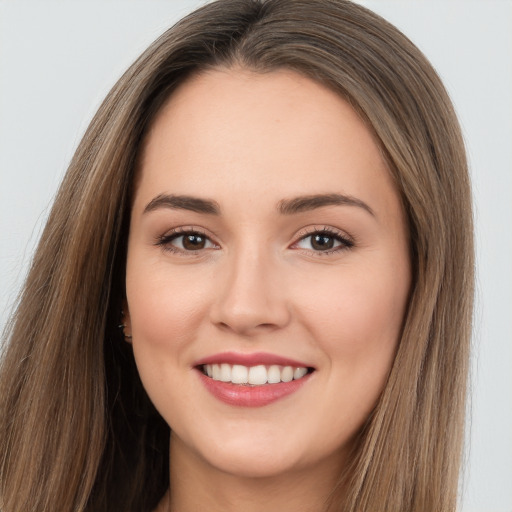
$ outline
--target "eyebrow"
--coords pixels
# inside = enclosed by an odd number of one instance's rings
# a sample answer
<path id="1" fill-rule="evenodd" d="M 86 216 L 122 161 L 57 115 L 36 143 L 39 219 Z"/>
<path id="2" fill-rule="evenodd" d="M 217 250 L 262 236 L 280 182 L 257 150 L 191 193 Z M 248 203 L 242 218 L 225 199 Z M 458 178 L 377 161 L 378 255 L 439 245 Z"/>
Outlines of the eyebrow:
<path id="1" fill-rule="evenodd" d="M 146 206 L 143 213 L 147 213 L 160 208 L 182 209 L 204 214 L 216 215 L 220 215 L 220 207 L 216 201 L 183 195 L 178 195 L 160 194 L 150 201 Z"/>
<path id="2" fill-rule="evenodd" d="M 363 209 L 373 216 L 376 216 L 371 207 L 361 200 L 352 196 L 340 194 L 315 194 L 280 200 L 277 206 L 278 212 L 284 215 L 291 215 L 328 206 L 355 206 Z M 216 201 L 184 195 L 160 194 L 150 201 L 145 208 L 143 213 L 147 213 L 160 208 L 181 209 L 209 215 L 220 215 L 220 206 Z"/>
<path id="3" fill-rule="evenodd" d="M 327 206 L 351 206 L 358 207 L 363 209 L 373 216 L 375 216 L 375 214 L 371 207 L 361 200 L 352 196 L 340 194 L 318 194 L 314 195 L 301 196 L 294 198 L 281 200 L 278 204 L 278 211 L 283 214 L 289 215 L 312 210 Z"/>

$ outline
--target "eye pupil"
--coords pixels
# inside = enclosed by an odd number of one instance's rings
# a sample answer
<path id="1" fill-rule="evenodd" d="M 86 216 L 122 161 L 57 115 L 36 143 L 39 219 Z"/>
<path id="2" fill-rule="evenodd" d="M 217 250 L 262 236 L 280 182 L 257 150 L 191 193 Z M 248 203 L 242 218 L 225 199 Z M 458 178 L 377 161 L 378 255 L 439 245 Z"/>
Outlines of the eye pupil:
<path id="1" fill-rule="evenodd" d="M 320 234 L 315 234 L 312 238 L 311 245 L 313 249 L 318 250 L 324 250 L 333 248 L 334 244 L 334 238 L 326 234 L 318 233 Z"/>
<path id="2" fill-rule="evenodd" d="M 188 250 L 195 250 L 204 248 L 206 242 L 205 237 L 197 234 L 189 234 L 183 236 L 183 247 Z"/>

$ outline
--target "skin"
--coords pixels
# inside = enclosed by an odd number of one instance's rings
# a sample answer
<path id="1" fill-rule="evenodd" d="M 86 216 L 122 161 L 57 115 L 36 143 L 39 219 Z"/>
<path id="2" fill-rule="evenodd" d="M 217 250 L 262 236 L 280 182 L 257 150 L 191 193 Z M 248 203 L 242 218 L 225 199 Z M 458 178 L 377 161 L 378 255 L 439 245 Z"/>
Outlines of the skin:
<path id="1" fill-rule="evenodd" d="M 149 396 L 172 430 L 170 466 L 172 495 L 167 495 L 158 510 L 261 511 L 263 493 L 265 511 L 300 511 L 321 510 L 338 477 L 354 439 L 377 402 L 391 367 L 401 330 L 411 279 L 407 228 L 399 198 L 372 134 L 348 103 L 328 88 L 286 69 L 262 75 L 239 68 L 203 72 L 179 87 L 158 115 L 144 145 L 132 211 L 128 248 L 126 322 L 140 375 Z M 298 391 L 274 403 L 256 408 L 237 407 L 220 402 L 205 389 L 193 364 L 201 358 L 226 351 L 242 353 L 265 352 L 304 361 L 316 370 Z M 299 196 L 334 193 L 348 196 L 366 204 L 333 204 L 289 214 L 278 211 L 279 202 Z M 144 212 L 148 204 L 160 194 L 178 194 L 216 201 L 221 213 L 216 215 L 163 206 Z M 186 250 L 180 237 L 157 243 L 174 229 L 202 232 L 207 241 L 202 250 Z M 309 234 L 326 228 L 335 232 L 332 251 L 318 250 Z"/>

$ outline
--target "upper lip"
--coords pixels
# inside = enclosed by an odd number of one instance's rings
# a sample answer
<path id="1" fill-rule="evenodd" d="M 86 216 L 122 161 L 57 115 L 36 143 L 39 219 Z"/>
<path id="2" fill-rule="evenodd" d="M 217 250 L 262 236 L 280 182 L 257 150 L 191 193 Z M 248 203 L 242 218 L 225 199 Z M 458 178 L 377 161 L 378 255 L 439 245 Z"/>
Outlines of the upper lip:
<path id="1" fill-rule="evenodd" d="M 312 368 L 311 364 L 274 354 L 261 352 L 249 353 L 227 352 L 223 352 L 208 356 L 203 358 L 195 362 L 193 366 L 200 366 L 208 364 L 226 364 L 247 366 L 248 367 L 260 365 L 274 365 L 298 367 Z"/>

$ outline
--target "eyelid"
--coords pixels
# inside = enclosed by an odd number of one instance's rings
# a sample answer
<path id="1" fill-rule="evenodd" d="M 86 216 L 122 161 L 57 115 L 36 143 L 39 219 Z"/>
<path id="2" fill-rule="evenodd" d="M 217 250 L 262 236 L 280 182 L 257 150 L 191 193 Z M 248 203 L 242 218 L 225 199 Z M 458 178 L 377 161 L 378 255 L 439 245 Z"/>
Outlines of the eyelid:
<path id="1" fill-rule="evenodd" d="M 289 246 L 289 248 L 318 256 L 326 255 L 338 252 L 352 248 L 355 244 L 354 237 L 339 229 L 330 226 L 322 225 L 305 227 L 294 236 L 295 241 Z M 197 256 L 212 249 L 220 249 L 220 245 L 215 241 L 214 236 L 207 234 L 205 230 L 196 226 L 180 226 L 167 230 L 164 234 L 156 236 L 154 244 L 166 251 L 185 256 Z M 300 248 L 296 246 L 305 239 L 316 234 L 325 234 L 339 241 L 341 245 L 325 250 L 319 250 Z M 201 236 L 208 240 L 214 247 L 205 248 L 194 250 L 186 250 L 172 245 L 171 242 L 175 239 L 188 234 L 196 234 Z"/>
<path id="2" fill-rule="evenodd" d="M 196 226 L 181 226 L 169 229 L 163 234 L 155 237 L 154 245 L 160 246 L 162 250 L 185 256 L 196 256 L 203 252 L 213 249 L 219 249 L 220 245 L 215 241 L 213 236 L 207 234 L 205 230 Z M 202 236 L 210 242 L 215 247 L 206 248 L 195 250 L 185 250 L 172 245 L 171 242 L 176 239 L 187 234 L 194 234 Z"/>
<path id="3" fill-rule="evenodd" d="M 307 252 L 309 254 L 313 254 L 319 256 L 335 253 L 352 248 L 355 244 L 354 237 L 350 235 L 345 231 L 330 226 L 322 225 L 324 226 L 318 225 L 307 227 L 298 232 L 295 237 L 295 241 L 291 244 L 290 248 Z M 315 234 L 318 234 L 323 233 L 336 239 L 341 242 L 341 245 L 328 250 L 320 251 L 310 250 L 296 247 L 299 242 Z"/>

